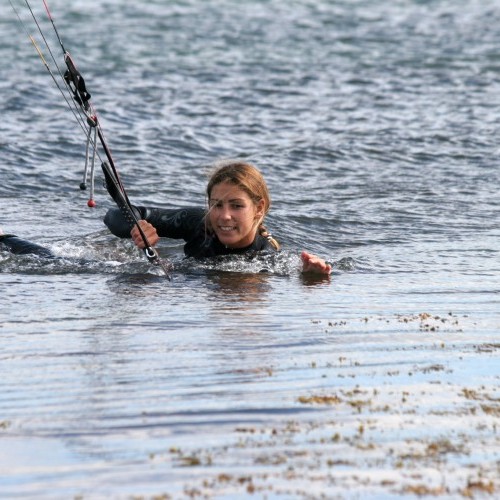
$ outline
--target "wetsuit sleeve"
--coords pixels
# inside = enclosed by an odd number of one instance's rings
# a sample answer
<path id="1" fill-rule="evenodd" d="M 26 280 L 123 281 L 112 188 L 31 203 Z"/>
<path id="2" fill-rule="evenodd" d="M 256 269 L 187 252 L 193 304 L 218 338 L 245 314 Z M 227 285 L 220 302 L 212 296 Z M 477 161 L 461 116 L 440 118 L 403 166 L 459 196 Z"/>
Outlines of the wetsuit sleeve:
<path id="1" fill-rule="evenodd" d="M 104 223 L 113 234 L 121 238 L 131 238 L 130 232 L 133 226 L 126 220 L 119 208 L 110 208 L 104 218 Z M 134 207 L 134 213 L 138 219 L 143 219 L 144 217 L 136 207 Z"/>
<path id="2" fill-rule="evenodd" d="M 140 219 L 145 219 L 155 227 L 160 237 L 169 237 L 167 238 L 190 240 L 204 222 L 205 213 L 204 209 L 195 207 L 178 209 L 166 209 L 143 207 L 134 207 L 137 211 Z M 105 223 L 112 233 L 123 238 L 130 238 L 130 232 L 131 228 L 121 213 L 119 209 L 113 208 L 108 211 L 104 219 Z"/>

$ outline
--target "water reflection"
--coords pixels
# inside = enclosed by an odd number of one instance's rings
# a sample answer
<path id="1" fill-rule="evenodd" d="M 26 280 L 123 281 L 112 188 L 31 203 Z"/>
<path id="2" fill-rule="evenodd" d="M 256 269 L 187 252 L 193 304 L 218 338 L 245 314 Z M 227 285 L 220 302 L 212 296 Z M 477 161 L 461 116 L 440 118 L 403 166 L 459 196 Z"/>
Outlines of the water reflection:
<path id="1" fill-rule="evenodd" d="M 323 275 L 305 274 L 301 274 L 300 276 L 301 278 L 302 284 L 306 286 L 313 286 L 325 285 L 330 284 L 331 280 L 332 279 L 330 275 L 327 276 Z"/>
<path id="2" fill-rule="evenodd" d="M 272 319 L 268 313 L 269 305 L 269 295 L 272 290 L 271 277 L 265 273 L 257 274 L 230 272 L 214 272 L 207 275 L 208 282 L 206 287 L 208 304 L 210 305 L 209 320 L 218 327 L 216 334 L 228 337 L 225 341 L 242 342 L 242 336 L 255 336 L 259 337 L 263 334 L 267 338 L 267 332 Z"/>
<path id="3" fill-rule="evenodd" d="M 218 308 L 231 310 L 244 308 L 245 309 L 256 303 L 264 303 L 267 299 L 267 295 L 272 288 L 269 281 L 269 275 L 265 273 L 258 273 L 214 272 L 207 275 L 209 282 L 207 289 L 211 294 L 210 300 L 218 301 L 222 301 Z"/>

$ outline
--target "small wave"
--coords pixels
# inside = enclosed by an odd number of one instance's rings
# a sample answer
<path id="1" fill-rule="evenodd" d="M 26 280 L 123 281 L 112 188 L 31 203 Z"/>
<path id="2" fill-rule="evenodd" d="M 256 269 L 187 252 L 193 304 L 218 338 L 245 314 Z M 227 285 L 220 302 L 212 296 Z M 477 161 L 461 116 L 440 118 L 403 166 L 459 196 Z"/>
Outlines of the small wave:
<path id="1" fill-rule="evenodd" d="M 177 271 L 189 271 L 198 270 L 219 271 L 243 273 L 267 273 L 280 276 L 290 276 L 300 272 L 302 265 L 300 257 L 296 254 L 285 252 L 279 252 L 274 254 L 229 255 L 213 257 L 199 261 L 192 258 L 184 259 L 180 264 L 175 266 Z M 354 259 L 350 257 L 346 257 L 332 263 L 332 267 L 334 271 L 343 272 L 354 271 L 356 268 L 356 263 Z"/>
<path id="2" fill-rule="evenodd" d="M 220 271 L 244 273 L 266 273 L 278 275 L 288 276 L 298 271 L 300 264 L 300 260 L 298 256 L 289 254 L 285 252 L 280 252 L 273 254 L 228 255 L 213 257 L 201 260 L 197 260 L 193 258 L 184 259 L 176 268 L 179 271 L 205 270 L 212 271 Z"/>
<path id="3" fill-rule="evenodd" d="M 332 263 L 332 268 L 335 270 L 349 272 L 347 271 L 352 271 L 356 270 L 356 262 L 353 258 L 349 257 L 345 257 L 341 259 Z"/>
<path id="4" fill-rule="evenodd" d="M 129 241 L 110 238 L 106 231 L 69 240 L 62 240 L 46 245 L 55 257 L 42 257 L 38 255 L 14 255 L 8 252 L 0 252 L 0 272 L 39 274 L 92 273 L 90 274 L 125 273 L 138 274 L 151 273 L 156 274 L 156 269 L 146 262 L 141 252 Z M 255 253 L 240 255 L 223 255 L 199 260 L 192 258 L 173 257 L 174 272 L 188 274 L 209 271 L 217 271 L 249 274 L 266 273 L 279 276 L 291 276 L 300 273 L 302 263 L 299 254 L 285 251 L 274 253 Z M 357 269 L 356 261 L 350 257 L 345 257 L 335 261 L 330 260 L 334 272 L 349 272 Z"/>

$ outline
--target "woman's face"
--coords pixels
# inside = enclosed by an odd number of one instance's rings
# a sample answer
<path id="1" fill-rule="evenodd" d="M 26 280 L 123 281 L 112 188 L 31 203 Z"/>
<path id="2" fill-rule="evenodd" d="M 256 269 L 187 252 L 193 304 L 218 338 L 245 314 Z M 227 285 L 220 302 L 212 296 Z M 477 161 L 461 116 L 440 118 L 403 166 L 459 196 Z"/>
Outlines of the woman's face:
<path id="1" fill-rule="evenodd" d="M 264 201 L 260 200 L 258 204 L 254 203 L 247 193 L 238 187 L 228 182 L 224 182 L 213 186 L 209 201 L 209 212 L 208 217 L 212 228 L 221 243 L 231 248 L 243 248 L 250 245 L 254 240 L 260 219 L 263 215 Z"/>

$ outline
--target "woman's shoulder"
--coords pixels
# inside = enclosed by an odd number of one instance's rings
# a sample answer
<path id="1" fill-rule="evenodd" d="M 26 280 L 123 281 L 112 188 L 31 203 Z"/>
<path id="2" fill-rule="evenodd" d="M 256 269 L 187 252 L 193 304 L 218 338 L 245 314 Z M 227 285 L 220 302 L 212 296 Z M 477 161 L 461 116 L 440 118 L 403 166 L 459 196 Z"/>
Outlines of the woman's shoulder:
<path id="1" fill-rule="evenodd" d="M 169 232 L 174 231 L 175 233 L 179 232 L 184 236 L 196 230 L 204 225 L 206 212 L 203 208 L 197 207 L 187 207 L 172 209 L 152 208 L 140 207 L 143 214 L 143 218 L 147 220 L 157 228 L 161 232 Z"/>
<path id="2" fill-rule="evenodd" d="M 143 207 L 139 207 L 144 219 L 148 220 L 151 219 L 160 219 L 163 221 L 169 221 L 175 223 L 188 220 L 193 221 L 199 221 L 204 220 L 206 213 L 205 209 L 201 207 L 194 207 L 169 208 Z"/>

